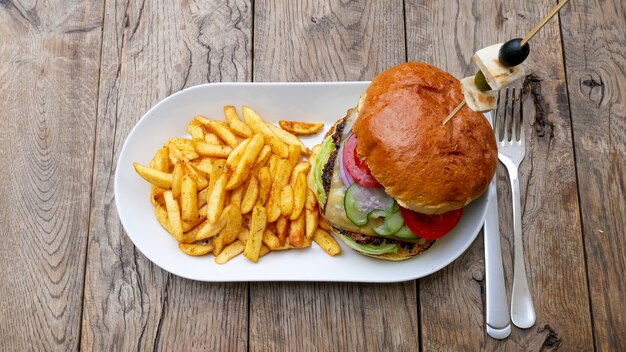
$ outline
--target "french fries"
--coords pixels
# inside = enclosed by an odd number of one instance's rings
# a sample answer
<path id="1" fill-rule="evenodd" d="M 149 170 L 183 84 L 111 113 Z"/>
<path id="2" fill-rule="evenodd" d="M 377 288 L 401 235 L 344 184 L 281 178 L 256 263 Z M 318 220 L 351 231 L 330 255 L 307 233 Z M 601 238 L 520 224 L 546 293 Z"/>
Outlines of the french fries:
<path id="1" fill-rule="evenodd" d="M 275 154 L 282 158 L 286 158 L 288 155 L 288 148 L 286 144 L 278 137 L 274 133 L 271 128 L 267 126 L 265 122 L 261 118 L 254 110 L 247 106 L 243 106 L 242 111 L 246 124 L 256 133 L 261 133 L 266 137 L 266 142 L 270 147 Z"/>
<path id="2" fill-rule="evenodd" d="M 251 223 L 250 228 L 250 233 L 246 243 L 245 248 L 243 253 L 245 257 L 256 263 L 260 257 L 260 253 L 262 242 L 263 234 L 265 230 L 266 226 L 266 214 L 265 209 L 261 206 L 255 206 L 253 210 Z"/>
<path id="3" fill-rule="evenodd" d="M 197 198 L 198 195 L 197 188 L 195 181 L 188 175 L 184 175 L 182 181 L 181 192 L 180 197 L 181 197 L 180 201 L 182 217 L 182 221 L 193 221 L 197 220 L 199 216 L 199 212 Z"/>
<path id="4" fill-rule="evenodd" d="M 331 256 L 337 255 L 341 253 L 341 249 L 339 245 L 333 237 L 326 231 L 318 227 L 315 231 L 312 237 L 315 242 L 325 251 Z"/>
<path id="5" fill-rule="evenodd" d="M 303 122 L 291 121 L 279 120 L 279 126 L 286 131 L 291 133 L 295 135 L 311 135 L 319 133 L 323 129 L 324 125 L 323 123 L 313 123 Z"/>
<path id="6" fill-rule="evenodd" d="M 205 255 L 213 251 L 213 245 L 209 244 L 193 244 L 179 243 L 179 248 L 185 253 L 192 256 L 200 256 Z"/>
<path id="7" fill-rule="evenodd" d="M 196 115 L 187 125 L 188 138 L 170 138 L 156 151 L 148 166 L 135 162 L 133 166 L 138 174 L 150 184 L 150 201 L 155 207 L 155 216 L 160 225 L 177 241 L 180 251 L 190 256 L 202 256 L 213 253 L 216 263 L 223 264 L 242 253 L 249 261 L 258 262 L 259 258 L 272 251 L 309 247 L 314 241 L 330 255 L 337 255 L 342 250 L 327 230 L 329 225 L 320 217 L 316 196 L 307 187 L 306 177 L 311 167 L 308 162 L 300 160 L 302 156 L 309 156 L 310 152 L 295 134 L 309 132 L 318 127 L 287 121 L 291 133 L 265 121 L 252 109 L 244 106 L 241 119 L 234 106 L 224 106 L 225 123 Z"/>
<path id="8" fill-rule="evenodd" d="M 307 239 L 311 239 L 315 231 L 318 227 L 319 223 L 319 212 L 317 208 L 318 203 L 315 195 L 312 190 L 308 189 L 307 192 L 307 196 L 305 206 L 305 236 Z"/>
<path id="9" fill-rule="evenodd" d="M 150 183 L 158 187 L 162 188 L 167 189 L 171 188 L 172 180 L 172 174 L 157 170 L 140 164 L 134 161 L 133 165 L 137 173 L 143 178 Z"/>
<path id="10" fill-rule="evenodd" d="M 227 190 L 232 190 L 242 185 L 245 181 L 250 172 L 252 166 L 256 158 L 264 145 L 264 139 L 262 134 L 258 133 L 251 139 L 243 152 L 235 170 L 233 174 L 230 178 L 226 187 Z"/>
<path id="11" fill-rule="evenodd" d="M 290 220 L 295 220 L 300 217 L 306 201 L 308 187 L 307 189 L 306 177 L 303 173 L 299 173 L 296 180 L 294 187 L 293 196 L 293 205 L 292 212 L 290 216 Z"/>

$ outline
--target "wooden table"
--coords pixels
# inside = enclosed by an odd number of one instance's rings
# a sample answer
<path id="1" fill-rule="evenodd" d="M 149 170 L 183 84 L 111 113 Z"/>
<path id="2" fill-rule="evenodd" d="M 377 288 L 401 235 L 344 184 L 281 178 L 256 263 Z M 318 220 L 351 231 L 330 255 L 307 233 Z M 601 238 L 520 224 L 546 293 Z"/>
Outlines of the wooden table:
<path id="1" fill-rule="evenodd" d="M 533 40 L 526 89 L 530 113 L 525 124 L 530 140 L 521 173 L 524 239 L 529 281 L 538 316 L 535 326 L 526 330 L 514 328 L 508 340 L 496 341 L 484 334 L 484 263 L 482 234 L 465 254 L 443 270 L 421 280 L 394 284 L 266 283 L 210 284 L 185 280 L 162 271 L 139 253 L 123 232 L 114 204 L 113 179 L 120 148 L 130 129 L 148 108 L 172 93 L 199 83 L 225 81 L 323 81 L 368 80 L 385 68 L 409 60 L 426 61 L 463 78 L 477 71 L 469 56 L 486 45 L 524 35 L 557 1 L 428 0 L 350 1 L 225 0 L 211 1 L 48 1 L 0 0 L 0 161 L 0 262 L 4 276 L 0 288 L 0 350 L 157 350 L 266 351 L 270 350 L 375 351 L 449 350 L 572 351 L 626 351 L 626 79 L 626 6 L 622 0 L 574 0 Z M 512 284 L 512 241 L 508 181 L 502 168 L 497 174 L 507 288 Z"/>

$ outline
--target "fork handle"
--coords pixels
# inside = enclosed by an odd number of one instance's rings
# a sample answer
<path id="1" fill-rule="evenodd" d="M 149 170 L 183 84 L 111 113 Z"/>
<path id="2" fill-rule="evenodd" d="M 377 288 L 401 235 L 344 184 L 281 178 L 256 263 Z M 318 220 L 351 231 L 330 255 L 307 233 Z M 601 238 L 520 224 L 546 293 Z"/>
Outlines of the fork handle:
<path id="1" fill-rule="evenodd" d="M 521 219 L 522 215 L 520 199 L 520 190 L 517 166 L 512 163 L 508 163 L 507 167 L 511 184 L 512 199 L 513 217 L 514 243 L 514 273 L 511 303 L 511 319 L 514 325 L 520 328 L 531 328 L 535 323 L 536 319 L 536 315 L 528 284 L 525 267 L 524 254 L 523 247 Z"/>

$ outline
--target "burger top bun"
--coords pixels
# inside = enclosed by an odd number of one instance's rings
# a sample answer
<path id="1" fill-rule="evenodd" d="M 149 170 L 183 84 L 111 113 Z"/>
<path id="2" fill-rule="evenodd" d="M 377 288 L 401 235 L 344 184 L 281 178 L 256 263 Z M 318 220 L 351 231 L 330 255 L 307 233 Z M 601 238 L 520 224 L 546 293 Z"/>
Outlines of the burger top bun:
<path id="1" fill-rule="evenodd" d="M 411 62 L 393 67 L 376 76 L 359 103 L 359 112 L 353 130 L 358 140 L 357 155 L 364 159 L 372 174 L 384 187 L 386 192 L 398 201 L 401 206 L 421 213 L 439 214 L 463 207 L 484 193 L 494 175 L 497 164 L 497 149 L 493 130 L 483 114 L 463 108 L 446 125 L 442 125 L 443 120 L 464 98 L 459 81 L 447 72 L 425 63 Z"/>

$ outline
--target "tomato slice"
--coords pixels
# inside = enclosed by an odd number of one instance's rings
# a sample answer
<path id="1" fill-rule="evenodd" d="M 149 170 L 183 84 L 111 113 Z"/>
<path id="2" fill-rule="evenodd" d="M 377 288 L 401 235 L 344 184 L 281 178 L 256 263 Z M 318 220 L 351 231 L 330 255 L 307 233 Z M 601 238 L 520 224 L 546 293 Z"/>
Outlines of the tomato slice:
<path id="1" fill-rule="evenodd" d="M 405 222 L 408 228 L 416 235 L 427 240 L 435 240 L 441 238 L 452 230 L 459 222 L 463 213 L 463 208 L 438 215 L 431 215 L 420 213 L 407 209 L 401 207 L 400 209 Z"/>
<path id="2" fill-rule="evenodd" d="M 343 149 L 343 162 L 346 170 L 359 185 L 369 188 L 378 188 L 382 187 L 378 181 L 371 175 L 369 168 L 363 160 L 359 159 L 356 152 L 357 140 L 356 136 L 352 134 L 345 143 Z"/>

